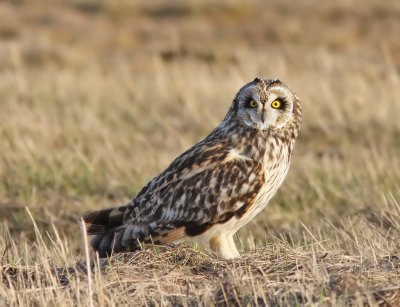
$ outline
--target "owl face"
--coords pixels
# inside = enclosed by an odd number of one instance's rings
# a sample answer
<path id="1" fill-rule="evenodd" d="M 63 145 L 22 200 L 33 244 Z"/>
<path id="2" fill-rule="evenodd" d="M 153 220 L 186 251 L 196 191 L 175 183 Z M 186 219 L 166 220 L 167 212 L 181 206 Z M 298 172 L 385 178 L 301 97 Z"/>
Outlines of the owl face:
<path id="1" fill-rule="evenodd" d="M 246 126 L 259 130 L 267 130 L 271 128 L 279 129 L 284 127 L 293 116 L 293 103 L 296 98 L 293 93 L 289 90 L 285 84 L 278 80 L 264 80 L 257 77 L 254 81 L 247 84 L 240 89 L 234 100 L 234 110 L 239 121 Z"/>

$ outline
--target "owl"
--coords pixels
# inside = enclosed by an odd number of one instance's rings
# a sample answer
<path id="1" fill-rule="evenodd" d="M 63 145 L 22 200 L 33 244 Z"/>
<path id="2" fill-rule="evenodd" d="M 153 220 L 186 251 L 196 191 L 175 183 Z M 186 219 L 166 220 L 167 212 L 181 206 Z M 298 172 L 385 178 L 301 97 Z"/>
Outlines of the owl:
<path id="1" fill-rule="evenodd" d="M 93 235 L 91 245 L 101 258 L 115 253 L 133 251 L 141 248 L 142 243 L 163 244 L 178 243 L 184 240 L 205 245 L 225 259 L 230 259 L 240 257 L 233 238 L 234 234 L 264 209 L 282 183 L 287 174 L 295 141 L 298 135 L 302 119 L 300 102 L 297 96 L 281 81 L 256 78 L 238 91 L 224 119 L 207 137 L 177 157 L 165 170 L 148 182 L 128 204 L 122 206 L 100 210 L 86 214 L 83 218 L 87 226 L 88 235 Z"/>

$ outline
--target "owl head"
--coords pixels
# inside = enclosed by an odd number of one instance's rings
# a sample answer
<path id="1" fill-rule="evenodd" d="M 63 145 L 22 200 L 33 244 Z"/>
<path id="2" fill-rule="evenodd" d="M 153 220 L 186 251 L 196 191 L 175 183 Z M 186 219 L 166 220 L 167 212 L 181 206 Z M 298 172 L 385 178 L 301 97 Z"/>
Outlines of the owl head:
<path id="1" fill-rule="evenodd" d="M 294 93 L 282 82 L 278 80 L 265 80 L 260 78 L 256 78 L 251 82 L 243 86 L 239 91 L 234 99 L 232 107 L 234 115 L 241 124 L 259 130 L 282 129 L 293 118 L 296 105 L 298 104 L 298 100 Z"/>

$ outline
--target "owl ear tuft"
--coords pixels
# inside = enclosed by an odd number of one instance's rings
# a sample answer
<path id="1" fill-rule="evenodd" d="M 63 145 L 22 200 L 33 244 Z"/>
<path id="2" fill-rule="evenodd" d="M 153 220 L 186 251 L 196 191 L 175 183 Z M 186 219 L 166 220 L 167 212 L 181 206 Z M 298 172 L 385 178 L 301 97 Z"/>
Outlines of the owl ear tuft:
<path id="1" fill-rule="evenodd" d="M 253 81 L 253 82 L 257 82 L 257 83 L 262 81 L 262 78 L 258 77 L 256 77 Z"/>

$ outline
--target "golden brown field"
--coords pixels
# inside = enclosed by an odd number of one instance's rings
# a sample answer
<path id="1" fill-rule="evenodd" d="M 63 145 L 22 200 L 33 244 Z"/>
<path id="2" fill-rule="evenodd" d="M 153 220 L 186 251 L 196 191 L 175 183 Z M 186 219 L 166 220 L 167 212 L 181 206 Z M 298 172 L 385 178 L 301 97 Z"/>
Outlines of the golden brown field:
<path id="1" fill-rule="evenodd" d="M 0 250 L 0 305 L 43 306 L 181 305 L 186 306 L 262 306 L 367 305 L 400 306 L 400 2 L 395 0 L 337 1 L 201 1 L 103 1 L 79 0 L 71 1 L 0 1 Z M 161 171 L 181 152 L 204 137 L 221 121 L 238 88 L 256 76 L 281 79 L 286 82 L 302 100 L 304 121 L 287 179 L 266 210 L 239 233 L 236 239 L 241 247 L 242 259 L 233 261 L 221 260 L 210 252 L 187 244 L 177 248 L 152 247 L 134 254 L 116 257 L 100 268 L 96 264 L 89 277 L 85 269 L 85 246 L 79 220 L 84 212 L 126 202 L 150 179 Z"/>

